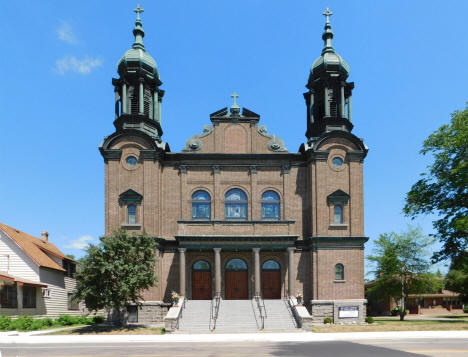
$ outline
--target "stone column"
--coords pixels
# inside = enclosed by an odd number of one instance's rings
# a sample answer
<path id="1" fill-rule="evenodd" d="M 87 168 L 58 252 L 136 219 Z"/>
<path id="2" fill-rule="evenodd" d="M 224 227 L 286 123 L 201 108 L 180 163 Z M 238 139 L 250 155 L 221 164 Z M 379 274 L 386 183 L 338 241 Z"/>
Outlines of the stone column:
<path id="1" fill-rule="evenodd" d="M 215 295 L 216 297 L 221 296 L 221 260 L 220 256 L 221 248 L 213 248 L 215 255 Z"/>
<path id="2" fill-rule="evenodd" d="M 185 257 L 186 248 L 179 248 L 179 263 L 180 289 L 180 296 L 186 296 L 186 255 Z"/>
<path id="3" fill-rule="evenodd" d="M 326 86 L 324 89 L 324 109 L 325 109 L 324 113 L 326 117 L 329 117 L 330 115 L 330 109 L 329 94 L 329 90 Z"/>
<path id="4" fill-rule="evenodd" d="M 122 114 L 127 114 L 127 87 L 126 83 L 123 83 L 122 88 Z"/>
<path id="5" fill-rule="evenodd" d="M 159 113 L 158 111 L 159 107 L 159 103 L 158 92 L 156 89 L 153 94 L 153 120 L 158 121 L 159 121 Z"/>
<path id="6" fill-rule="evenodd" d="M 260 248 L 253 248 L 254 260 L 254 272 L 255 286 L 254 295 L 256 296 L 260 296 L 260 258 L 259 256 Z"/>
<path id="7" fill-rule="evenodd" d="M 288 255 L 288 284 L 288 292 L 289 296 L 294 296 L 295 285 L 294 283 L 295 279 L 294 274 L 294 255 L 295 247 L 289 247 L 288 249 L 287 247 Z"/>
<path id="8" fill-rule="evenodd" d="M 352 121 L 352 106 L 351 93 L 348 98 L 348 119 L 351 123 Z"/>
<path id="9" fill-rule="evenodd" d="M 344 118 L 346 117 L 345 102 L 345 90 L 344 85 L 341 85 L 341 117 Z"/>
<path id="10" fill-rule="evenodd" d="M 139 114 L 144 114 L 144 83 L 143 79 L 140 79 L 139 88 Z"/>

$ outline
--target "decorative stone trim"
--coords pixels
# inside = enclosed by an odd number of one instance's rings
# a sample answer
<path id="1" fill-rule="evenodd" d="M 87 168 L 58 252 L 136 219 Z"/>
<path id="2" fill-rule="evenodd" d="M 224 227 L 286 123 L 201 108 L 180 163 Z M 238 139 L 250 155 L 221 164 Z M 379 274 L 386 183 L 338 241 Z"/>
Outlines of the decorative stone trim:
<path id="1" fill-rule="evenodd" d="M 179 165 L 179 174 L 187 174 L 187 165 Z"/>
<path id="2" fill-rule="evenodd" d="M 182 152 L 194 152 L 198 151 L 202 149 L 202 141 L 199 139 L 211 134 L 213 130 L 213 127 L 209 125 L 205 125 L 203 128 L 203 132 L 201 134 L 197 134 L 189 138 L 186 142 L 185 146 L 182 150 Z"/>
<path id="3" fill-rule="evenodd" d="M 221 171 L 221 166 L 219 165 L 214 165 L 212 166 L 213 174 L 219 174 Z"/>
<path id="4" fill-rule="evenodd" d="M 267 131 L 267 127 L 263 125 L 261 125 L 257 130 L 257 132 L 261 135 L 270 139 L 271 139 L 267 144 L 268 151 L 269 150 L 275 152 L 286 152 L 288 151 L 284 144 L 284 141 L 280 138 L 272 134 L 268 134 Z"/>

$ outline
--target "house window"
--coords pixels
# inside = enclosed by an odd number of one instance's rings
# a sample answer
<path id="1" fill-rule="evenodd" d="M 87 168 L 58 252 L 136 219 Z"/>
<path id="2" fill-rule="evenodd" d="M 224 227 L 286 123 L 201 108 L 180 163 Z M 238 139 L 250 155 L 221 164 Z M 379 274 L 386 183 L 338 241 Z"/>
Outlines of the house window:
<path id="1" fill-rule="evenodd" d="M 202 190 L 197 190 L 192 196 L 192 219 L 202 219 L 209 220 L 211 217 L 211 197 L 206 191 Z"/>
<path id="2" fill-rule="evenodd" d="M 344 268 L 343 264 L 340 263 L 335 265 L 335 280 L 344 280 Z"/>
<path id="3" fill-rule="evenodd" d="M 262 219 L 271 219 L 280 220 L 280 199 L 279 194 L 274 191 L 270 190 L 263 193 L 262 198 Z"/>
<path id="4" fill-rule="evenodd" d="M 15 285 L 4 285 L 0 291 L 0 304 L 2 308 L 17 308 L 17 286 Z"/>
<path id="5" fill-rule="evenodd" d="M 137 212 L 136 205 L 134 204 L 129 204 L 127 207 L 127 223 L 130 224 L 136 224 L 137 222 Z"/>
<path id="6" fill-rule="evenodd" d="M 64 259 L 62 264 L 64 269 L 65 269 L 65 276 L 69 277 L 70 278 L 74 278 L 74 277 L 76 270 L 76 264 L 70 261 Z"/>
<path id="7" fill-rule="evenodd" d="M 36 288 L 34 287 L 23 286 L 23 307 L 26 308 L 36 308 Z"/>
<path id="8" fill-rule="evenodd" d="M 243 190 L 235 188 L 228 191 L 225 196 L 225 215 L 226 219 L 247 219 L 247 196 Z"/>
<path id="9" fill-rule="evenodd" d="M 338 224 L 342 224 L 343 222 L 343 207 L 340 205 L 335 205 L 334 208 L 334 218 L 333 223 Z"/>
<path id="10" fill-rule="evenodd" d="M 68 300 L 68 310 L 79 310 L 79 302 L 77 300 L 73 299 L 73 293 L 69 293 L 67 294 Z"/>

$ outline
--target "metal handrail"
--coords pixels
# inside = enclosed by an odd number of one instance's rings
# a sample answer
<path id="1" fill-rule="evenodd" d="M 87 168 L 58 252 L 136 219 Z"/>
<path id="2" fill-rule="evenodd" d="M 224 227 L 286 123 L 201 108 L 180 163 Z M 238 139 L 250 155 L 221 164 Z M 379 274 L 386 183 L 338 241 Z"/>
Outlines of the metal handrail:
<path id="1" fill-rule="evenodd" d="M 300 326 L 300 324 L 298 320 L 298 318 L 294 312 L 290 297 L 286 297 L 286 295 L 283 299 L 283 301 L 286 306 L 286 307 L 291 319 L 295 325 L 296 328 Z"/>
<path id="2" fill-rule="evenodd" d="M 265 319 L 267 316 L 266 308 L 264 302 L 264 300 L 260 297 L 262 296 L 255 296 L 255 298 L 260 315 L 261 322 L 262 324 L 260 329 L 262 330 L 264 329 Z M 263 313 L 262 311 L 263 309 Z"/>
<path id="3" fill-rule="evenodd" d="M 186 300 L 188 300 L 184 297 L 182 297 L 182 301 L 183 300 L 181 308 L 180 313 L 177 318 L 176 323 L 175 329 L 179 329 L 179 321 L 181 317 L 182 319 L 183 311 L 185 308 Z"/>
<path id="4" fill-rule="evenodd" d="M 215 329 L 219 311 L 220 300 L 220 296 L 216 296 L 211 300 L 210 307 L 210 327 L 209 325 L 210 331 L 216 330 Z M 214 302 L 214 307 L 213 304 L 213 300 Z"/>

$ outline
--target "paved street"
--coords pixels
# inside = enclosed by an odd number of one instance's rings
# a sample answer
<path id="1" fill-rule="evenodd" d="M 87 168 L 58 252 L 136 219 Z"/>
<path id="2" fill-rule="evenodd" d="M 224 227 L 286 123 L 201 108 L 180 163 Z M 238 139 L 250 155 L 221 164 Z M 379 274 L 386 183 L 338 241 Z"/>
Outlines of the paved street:
<path id="1" fill-rule="evenodd" d="M 47 344 L 0 344 L 1 357 L 8 357 L 38 357 L 42 356 L 59 357 L 91 356 L 166 357 L 200 357 L 204 356 L 215 357 L 248 357 L 290 356 L 351 357 L 391 357 L 420 356 L 449 357 L 468 356 L 468 341 L 464 339 L 423 339 L 375 340 L 348 341 L 299 342 L 218 342 L 206 343 L 184 342 L 173 343 L 161 342 L 93 343 Z"/>

